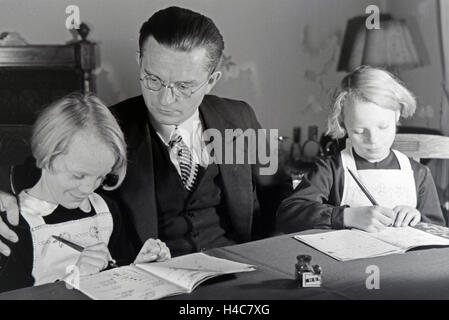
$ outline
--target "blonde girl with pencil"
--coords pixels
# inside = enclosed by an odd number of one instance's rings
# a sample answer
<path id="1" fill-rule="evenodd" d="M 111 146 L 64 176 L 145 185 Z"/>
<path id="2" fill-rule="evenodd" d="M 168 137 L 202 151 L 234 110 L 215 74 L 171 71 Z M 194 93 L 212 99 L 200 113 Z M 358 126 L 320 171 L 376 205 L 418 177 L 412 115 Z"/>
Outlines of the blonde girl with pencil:
<path id="1" fill-rule="evenodd" d="M 11 187 L 18 199 L 20 215 L 19 226 L 13 229 L 19 237 L 19 242 L 10 244 L 11 254 L 7 257 L 2 257 L 0 261 L 0 292 L 27 286 L 44 284 L 63 279 L 76 266 L 81 276 L 97 273 L 108 267 L 115 258 L 119 264 L 128 264 L 133 261 L 140 262 L 162 261 L 170 258 L 170 251 L 162 241 L 151 239 L 147 240 L 138 254 L 141 245 L 137 239 L 136 234 L 125 213 L 106 191 L 116 189 L 125 177 L 127 165 L 126 146 L 123 134 L 115 118 L 104 104 L 92 94 L 86 95 L 75 93 L 56 101 L 43 110 L 33 127 L 31 146 L 33 157 L 23 165 L 12 167 L 10 178 Z"/>
<path id="2" fill-rule="evenodd" d="M 334 229 L 355 228 L 371 232 L 377 232 L 389 226 L 400 227 L 416 225 L 420 221 L 444 225 L 444 220 L 440 207 L 435 185 L 429 169 L 398 151 L 391 148 L 395 138 L 397 124 L 401 116 L 406 118 L 412 116 L 416 108 L 416 101 L 412 93 L 396 78 L 385 70 L 362 65 L 346 76 L 335 96 L 328 122 L 328 133 L 334 138 L 347 137 L 345 147 L 337 156 L 329 157 L 319 160 L 291 196 L 282 202 L 277 213 L 277 230 L 283 232 L 293 232 L 315 228 L 329 228 Z"/>

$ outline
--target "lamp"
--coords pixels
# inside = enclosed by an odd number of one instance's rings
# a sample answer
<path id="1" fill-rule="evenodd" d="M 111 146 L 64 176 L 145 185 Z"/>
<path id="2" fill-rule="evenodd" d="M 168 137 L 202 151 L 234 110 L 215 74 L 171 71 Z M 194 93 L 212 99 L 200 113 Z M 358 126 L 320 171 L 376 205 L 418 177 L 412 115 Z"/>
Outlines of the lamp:
<path id="1" fill-rule="evenodd" d="M 405 20 L 394 19 L 388 14 L 382 14 L 380 17 L 380 29 L 367 29 L 365 25 L 366 16 L 360 16 L 350 19 L 347 24 L 337 71 L 350 71 L 360 65 L 369 65 L 375 67 L 382 67 L 391 71 L 397 71 L 401 69 L 410 69 L 425 65 L 425 53 L 419 51 L 407 25 Z"/>

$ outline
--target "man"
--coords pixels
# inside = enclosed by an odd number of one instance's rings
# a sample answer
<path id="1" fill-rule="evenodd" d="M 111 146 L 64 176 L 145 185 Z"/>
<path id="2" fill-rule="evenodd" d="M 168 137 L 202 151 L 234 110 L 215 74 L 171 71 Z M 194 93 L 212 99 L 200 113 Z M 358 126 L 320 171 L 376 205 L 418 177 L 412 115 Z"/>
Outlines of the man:
<path id="1" fill-rule="evenodd" d="M 231 129 L 261 129 L 253 111 L 246 103 L 208 95 L 222 75 L 218 69 L 224 46 L 222 36 L 212 20 L 200 14 L 177 7 L 170 7 L 156 13 L 142 25 L 140 32 L 138 61 L 140 68 L 139 73 L 142 95 L 124 101 L 111 108 L 123 129 L 128 146 L 128 172 L 123 184 L 114 194 L 132 221 L 142 243 L 149 238 L 159 238 L 167 244 L 174 256 L 247 241 L 261 235 L 263 227 L 269 223 L 259 209 L 256 192 L 261 191 L 260 186 L 269 182 L 270 176 L 260 176 L 258 163 L 225 164 L 215 159 L 213 153 L 205 152 L 207 142 L 203 138 L 206 130 L 213 130 L 225 138 L 225 131 Z M 2 193 L 3 206 L 8 212 L 8 220 L 12 223 L 16 216 L 13 199 Z M 235 145 L 239 138 L 235 136 L 231 139 L 222 139 L 223 147 L 229 144 L 245 156 L 250 152 L 246 148 L 238 150 Z M 0 235 L 12 240 L 9 229 L 1 222 Z M 221 153 L 218 145 L 211 149 L 216 153 Z M 0 243 L 0 249 L 5 255 L 3 244 Z"/>

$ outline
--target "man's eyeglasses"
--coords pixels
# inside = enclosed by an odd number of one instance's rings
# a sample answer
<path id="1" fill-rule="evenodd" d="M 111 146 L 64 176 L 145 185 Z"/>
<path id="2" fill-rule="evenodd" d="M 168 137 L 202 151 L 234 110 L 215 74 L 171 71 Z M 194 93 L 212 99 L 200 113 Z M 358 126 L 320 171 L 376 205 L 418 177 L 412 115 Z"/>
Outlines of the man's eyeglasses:
<path id="1" fill-rule="evenodd" d="M 198 91 L 209 81 L 210 77 L 213 73 L 211 72 L 205 81 L 198 85 L 193 86 L 184 82 L 177 82 L 171 83 L 167 82 L 152 74 L 147 74 L 142 78 L 139 79 L 142 81 L 144 87 L 152 91 L 160 91 L 162 87 L 170 88 L 173 95 L 177 97 L 188 98 Z"/>

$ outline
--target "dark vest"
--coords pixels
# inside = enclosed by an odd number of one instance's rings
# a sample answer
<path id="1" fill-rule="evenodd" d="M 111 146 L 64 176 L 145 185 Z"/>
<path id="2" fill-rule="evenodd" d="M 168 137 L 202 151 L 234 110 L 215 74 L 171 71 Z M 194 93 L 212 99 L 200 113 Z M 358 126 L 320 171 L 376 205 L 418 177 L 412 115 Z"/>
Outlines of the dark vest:
<path id="1" fill-rule="evenodd" d="M 171 251 L 172 256 L 176 256 L 218 247 L 235 244 L 231 226 L 222 207 L 221 179 L 218 165 L 212 164 L 205 168 L 200 168 L 195 186 L 192 192 L 186 190 L 176 169 L 170 159 L 168 148 L 161 140 L 154 130 L 150 128 L 152 142 L 155 184 L 158 218 L 159 238 L 167 244 Z"/>

